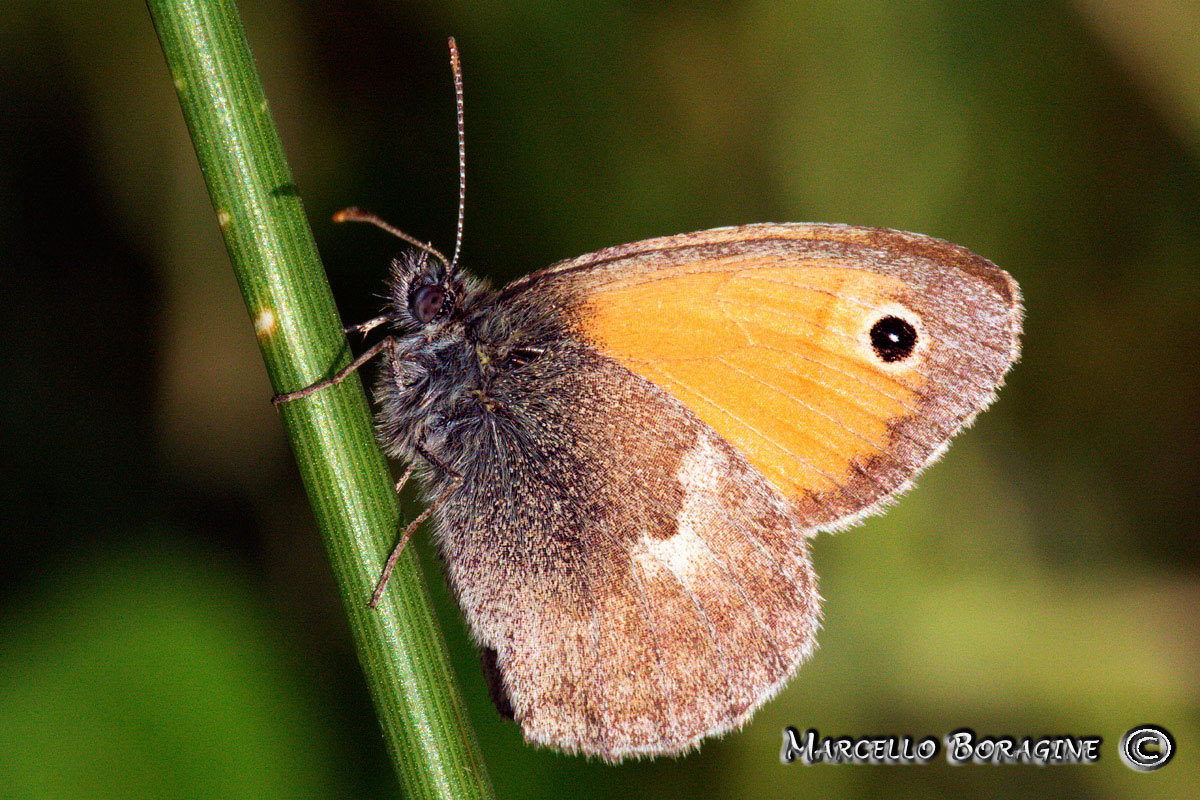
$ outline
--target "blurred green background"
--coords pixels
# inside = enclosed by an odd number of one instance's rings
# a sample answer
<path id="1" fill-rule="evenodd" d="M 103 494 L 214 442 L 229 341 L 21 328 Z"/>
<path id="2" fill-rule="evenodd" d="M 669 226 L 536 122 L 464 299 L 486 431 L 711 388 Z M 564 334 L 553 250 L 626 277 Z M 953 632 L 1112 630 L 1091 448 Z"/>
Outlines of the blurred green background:
<path id="1" fill-rule="evenodd" d="M 444 39 L 457 35 L 465 66 L 469 172 L 464 263 L 498 281 L 607 244 L 750 221 L 832 221 L 915 230 L 958 242 L 1004 266 L 1021 282 L 1028 303 L 1024 354 L 997 403 L 889 515 L 815 544 L 826 617 L 816 656 L 746 728 L 689 756 L 613 767 L 530 748 L 490 709 L 479 667 L 426 536 L 416 539 L 497 792 L 503 797 L 1187 797 L 1199 783 L 1200 525 L 1200 8 L 1191 0 L 1027 2 L 424 3 L 245 0 L 241 11 L 345 321 L 373 317 L 394 243 L 365 227 L 332 225 L 331 212 L 354 203 L 451 249 L 457 192 L 453 100 Z M 141 4 L 8 1 L 0 11 L 0 246 L 4 389 L 0 394 L 0 795 L 7 797 L 393 797 L 397 790 L 325 563 L 148 16 Z M 1091 767 L 805 767 L 778 762 L 783 725 L 829 733 L 942 735 L 964 725 L 989 735 L 1103 735 L 1102 762 Z M 1122 732 L 1146 721 L 1171 730 L 1180 752 L 1165 769 L 1144 775 L 1124 767 L 1115 751 Z"/>

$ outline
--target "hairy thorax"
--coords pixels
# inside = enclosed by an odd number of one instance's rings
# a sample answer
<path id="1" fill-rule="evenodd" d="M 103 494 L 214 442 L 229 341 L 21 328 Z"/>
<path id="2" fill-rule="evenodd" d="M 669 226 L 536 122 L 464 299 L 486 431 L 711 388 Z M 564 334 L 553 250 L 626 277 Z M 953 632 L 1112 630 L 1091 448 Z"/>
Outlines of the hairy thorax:
<path id="1" fill-rule="evenodd" d="M 546 388 L 555 378 L 542 356 L 553 344 L 538 321 L 499 311 L 482 297 L 477 304 L 436 329 L 399 337 L 393 356 L 384 359 L 374 394 L 381 407 L 379 434 L 390 457 L 426 464 L 430 469 L 426 476 L 431 487 L 453 476 L 461 476 L 468 485 L 474 478 L 493 479 L 508 472 L 506 464 L 533 456 L 535 420 L 531 419 L 540 405 L 538 387 Z"/>

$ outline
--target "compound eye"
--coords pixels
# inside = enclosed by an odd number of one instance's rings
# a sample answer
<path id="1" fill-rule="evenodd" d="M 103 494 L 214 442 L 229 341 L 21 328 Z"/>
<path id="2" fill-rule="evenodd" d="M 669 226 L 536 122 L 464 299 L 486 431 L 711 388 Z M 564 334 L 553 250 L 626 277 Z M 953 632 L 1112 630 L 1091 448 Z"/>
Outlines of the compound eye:
<path id="1" fill-rule="evenodd" d="M 410 307 L 415 318 L 422 323 L 428 323 L 439 313 L 445 303 L 446 295 L 445 291 L 439 286 L 426 286 L 417 290 L 410 299 Z"/>

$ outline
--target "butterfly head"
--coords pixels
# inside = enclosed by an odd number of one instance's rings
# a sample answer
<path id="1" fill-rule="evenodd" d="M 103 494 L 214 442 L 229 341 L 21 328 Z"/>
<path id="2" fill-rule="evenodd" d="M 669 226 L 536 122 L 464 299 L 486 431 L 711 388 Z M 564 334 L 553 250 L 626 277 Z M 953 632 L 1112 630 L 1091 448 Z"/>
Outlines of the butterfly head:
<path id="1" fill-rule="evenodd" d="M 391 314 L 393 325 L 405 333 L 421 333 L 430 338 L 461 320 L 475 292 L 474 281 L 454 267 L 423 251 L 411 250 L 393 260 L 390 284 Z"/>

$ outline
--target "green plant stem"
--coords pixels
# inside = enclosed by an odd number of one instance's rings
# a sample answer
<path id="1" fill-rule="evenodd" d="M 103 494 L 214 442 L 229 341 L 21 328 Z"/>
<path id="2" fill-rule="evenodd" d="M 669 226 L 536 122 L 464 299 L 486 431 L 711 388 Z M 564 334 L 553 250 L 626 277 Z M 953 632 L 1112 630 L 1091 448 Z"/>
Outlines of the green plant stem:
<path id="1" fill-rule="evenodd" d="M 340 385 L 282 406 L 282 417 L 341 592 L 366 677 L 390 752 L 408 795 L 419 798 L 492 797 L 491 785 L 451 673 L 443 642 L 413 552 L 403 554 L 378 609 L 368 610 L 367 601 L 397 532 L 398 506 L 386 463 L 373 436 L 369 408 L 357 374 Z M 275 392 L 293 391 L 324 378 L 349 361 L 349 348 L 268 107 L 235 4 L 230 0 L 147 0 L 217 216 Z"/>

